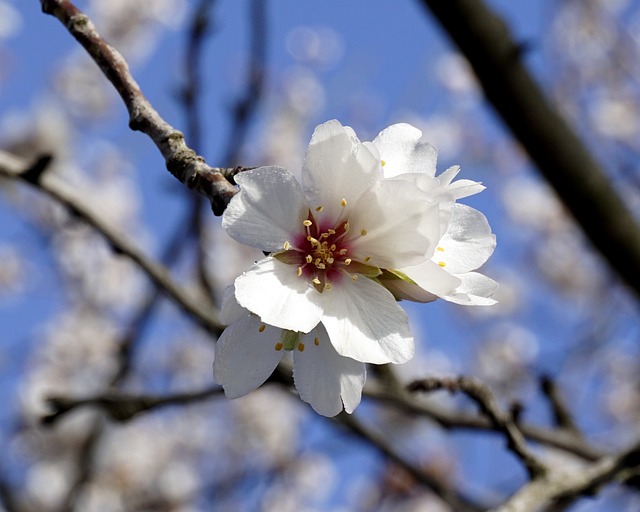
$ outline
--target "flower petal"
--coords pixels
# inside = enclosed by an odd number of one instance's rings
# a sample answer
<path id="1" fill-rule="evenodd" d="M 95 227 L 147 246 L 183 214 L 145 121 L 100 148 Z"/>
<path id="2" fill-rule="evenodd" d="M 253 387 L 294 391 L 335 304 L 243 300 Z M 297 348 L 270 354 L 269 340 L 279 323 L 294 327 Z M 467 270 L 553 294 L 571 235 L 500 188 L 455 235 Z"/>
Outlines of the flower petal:
<path id="1" fill-rule="evenodd" d="M 401 180 L 386 180 L 377 186 L 371 188 L 364 193 L 350 213 L 349 224 L 354 235 L 353 244 L 354 258 L 360 259 L 370 257 L 371 263 L 383 268 L 398 268 L 419 263 L 431 254 L 440 235 L 438 204 L 428 203 L 426 194 L 410 182 Z M 366 236 L 358 236 L 364 232 Z"/>
<path id="2" fill-rule="evenodd" d="M 384 177 L 388 178 L 407 173 L 423 173 L 431 176 L 435 176 L 437 156 L 436 148 L 427 142 L 420 142 L 423 133 L 418 129 L 408 124 L 401 123 L 392 125 L 385 129 L 374 139 L 373 144 L 378 150 L 381 159 L 384 163 L 383 167 Z"/>
<path id="3" fill-rule="evenodd" d="M 445 300 L 462 305 L 473 306 L 490 306 L 498 302 L 490 297 L 498 290 L 498 283 L 482 274 L 474 272 L 469 272 L 455 276 L 461 279 L 462 283 L 453 294 L 441 297 Z"/>
<path id="4" fill-rule="evenodd" d="M 340 355 L 364 362 L 379 364 L 388 363 L 404 363 L 414 355 L 414 341 L 410 332 L 407 315 L 396 302 L 392 294 L 378 283 L 361 276 L 357 279 L 333 288 L 330 292 L 321 294 L 324 310 L 322 321 L 336 350 Z"/>
<path id="5" fill-rule="evenodd" d="M 446 232 L 441 239 L 432 259 L 453 274 L 459 274 L 474 270 L 484 264 L 494 251 L 496 244 L 495 235 L 491 234 L 491 229 L 485 216 L 480 212 L 468 206 L 460 204 L 453 204 L 451 211 L 451 218 Z"/>
<path id="6" fill-rule="evenodd" d="M 279 340 L 282 330 L 269 326 L 265 326 L 261 333 L 262 323 L 255 315 L 248 314 L 238 321 L 227 327 L 218 340 L 213 368 L 216 381 L 223 386 L 226 396 L 230 398 L 237 398 L 245 395 L 263 384 L 273 371 L 283 356 L 284 351 L 275 349 L 275 345 Z"/>
<path id="7" fill-rule="evenodd" d="M 223 290 L 223 295 L 221 308 L 219 318 L 222 323 L 226 325 L 229 325 L 237 321 L 246 315 L 249 312 L 238 303 L 235 297 L 235 285 L 230 285 Z"/>
<path id="8" fill-rule="evenodd" d="M 250 269 L 235 280 L 236 298 L 241 305 L 260 317 L 263 322 L 280 328 L 307 333 L 319 323 L 322 313 L 322 309 L 317 300 L 320 295 L 306 278 L 297 276 L 295 266 L 285 264 L 271 257 L 267 257 L 253 265 Z"/>
<path id="9" fill-rule="evenodd" d="M 240 186 L 240 192 L 234 196 L 223 214 L 222 225 L 229 235 L 240 242 L 268 252 L 281 250 L 285 241 L 289 241 L 300 229 L 301 222 L 307 218 L 308 210 L 301 187 L 291 172 L 281 167 L 270 166 L 255 169 L 238 174 L 235 179 Z"/>
<path id="10" fill-rule="evenodd" d="M 382 177 L 380 170 L 380 161 L 377 155 L 360 142 L 351 128 L 341 125 L 336 119 L 317 126 L 308 147 L 302 173 L 303 185 L 311 208 L 324 207 L 322 218 L 329 223 L 334 223 L 344 211 L 343 198 L 348 206 L 354 204 L 363 191 Z"/>
<path id="11" fill-rule="evenodd" d="M 428 260 L 420 265 L 398 269 L 417 284 L 421 288 L 435 295 L 440 296 L 451 294 L 461 284 L 461 280 L 457 277 L 453 276 L 440 266 L 429 259 Z"/>
<path id="12" fill-rule="evenodd" d="M 336 416 L 343 408 L 350 414 L 360 402 L 362 389 L 365 382 L 366 371 L 363 363 L 339 355 L 331 343 L 325 329 L 320 325 L 303 338 L 304 346 L 304 351 L 295 350 L 293 355 L 294 359 L 293 375 L 296 388 L 302 400 L 310 404 L 316 412 L 325 416 Z"/>

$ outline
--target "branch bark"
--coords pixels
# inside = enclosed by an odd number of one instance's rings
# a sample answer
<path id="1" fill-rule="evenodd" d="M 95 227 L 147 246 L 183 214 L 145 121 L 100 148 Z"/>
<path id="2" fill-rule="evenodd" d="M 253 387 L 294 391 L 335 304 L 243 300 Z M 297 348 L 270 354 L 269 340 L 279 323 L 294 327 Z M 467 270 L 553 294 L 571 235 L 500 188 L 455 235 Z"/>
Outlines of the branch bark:
<path id="1" fill-rule="evenodd" d="M 102 38 L 89 18 L 71 2 L 67 0 L 41 0 L 43 12 L 55 16 L 67 29 L 74 38 L 81 44 L 115 88 L 122 99 L 129 113 L 129 125 L 131 129 L 143 132 L 151 138 L 165 159 L 167 169 L 183 184 L 208 198 L 216 215 L 220 215 L 237 190 L 224 176 L 223 172 L 230 173 L 230 169 L 211 167 L 186 144 L 183 134 L 165 121 L 144 96 L 138 84 L 130 73 L 128 66 L 122 55 Z"/>
<path id="2" fill-rule="evenodd" d="M 470 63 L 489 101 L 528 153 L 537 167 L 554 189 L 595 247 L 603 256 L 614 271 L 640 298 L 640 274 L 635 270 L 640 263 L 640 230 L 637 221 L 612 186 L 607 176 L 568 124 L 546 97 L 524 66 L 521 58 L 523 47 L 514 41 L 504 21 L 489 10 L 481 0 L 422 0 L 422 4 L 430 10 Z"/>

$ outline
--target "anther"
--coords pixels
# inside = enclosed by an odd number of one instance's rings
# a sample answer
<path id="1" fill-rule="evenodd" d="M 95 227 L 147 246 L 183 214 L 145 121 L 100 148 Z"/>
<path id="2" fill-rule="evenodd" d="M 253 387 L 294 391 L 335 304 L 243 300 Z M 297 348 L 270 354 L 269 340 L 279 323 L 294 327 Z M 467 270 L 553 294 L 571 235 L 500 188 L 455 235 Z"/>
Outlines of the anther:
<path id="1" fill-rule="evenodd" d="M 311 263 L 313 261 L 313 257 L 309 254 L 307 255 L 306 255 L 305 259 L 306 263 Z"/>
<path id="2" fill-rule="evenodd" d="M 352 274 L 351 277 L 352 280 L 355 281 L 358 279 L 358 275 L 356 274 Z"/>
<path id="3" fill-rule="evenodd" d="M 381 166 L 384 167 L 386 165 L 386 161 L 385 160 L 381 160 Z"/>
<path id="4" fill-rule="evenodd" d="M 304 220 L 303 223 L 304 226 L 309 227 L 313 224 L 312 223 L 311 221 L 307 219 L 308 220 Z"/>
<path id="5" fill-rule="evenodd" d="M 318 277 L 315 277 L 312 281 L 314 284 L 319 285 L 321 284 L 320 279 L 319 281 Z"/>
<path id="6" fill-rule="evenodd" d="M 318 212 L 322 212 L 324 210 L 324 206 L 319 206 L 314 209 Z"/>
<path id="7" fill-rule="evenodd" d="M 437 247 L 437 249 L 436 250 L 440 252 L 444 252 L 446 250 L 442 247 Z"/>
<path id="8" fill-rule="evenodd" d="M 439 261 L 441 262 L 438 262 L 438 265 L 441 267 L 445 267 L 446 265 L 447 264 L 443 261 Z"/>
<path id="9" fill-rule="evenodd" d="M 263 324 L 259 327 L 258 331 L 261 333 L 264 332 L 264 331 L 266 327 L 266 326 L 267 325 Z"/>
<path id="10" fill-rule="evenodd" d="M 302 275 L 303 271 L 303 268 L 302 267 L 298 267 L 296 273 L 298 277 Z"/>
<path id="11" fill-rule="evenodd" d="M 279 342 L 275 344 L 275 350 L 278 351 L 282 350 L 283 346 L 283 343 Z"/>
<path id="12" fill-rule="evenodd" d="M 344 255 L 348 252 L 346 248 L 344 248 L 339 251 L 338 252 L 340 256 Z"/>
<path id="13" fill-rule="evenodd" d="M 297 349 L 301 352 L 303 352 L 305 348 L 305 345 L 303 343 L 299 343 L 297 347 Z"/>
<path id="14" fill-rule="evenodd" d="M 347 203 L 346 199 L 344 197 L 341 201 L 341 205 L 343 208 L 346 207 Z"/>
<path id="15" fill-rule="evenodd" d="M 329 291 L 333 288 L 332 284 L 327 282 L 325 285 L 325 290 Z"/>
<path id="16" fill-rule="evenodd" d="M 287 241 L 285 241 L 283 245 L 283 247 L 285 250 L 289 250 L 291 246 L 289 242 Z"/>
<path id="17" fill-rule="evenodd" d="M 352 259 L 350 258 L 348 258 L 344 260 L 345 265 L 349 265 L 352 261 Z"/>
<path id="18" fill-rule="evenodd" d="M 372 257 L 368 256 L 366 258 L 365 256 L 364 262 L 367 263 L 372 259 L 370 258 Z"/>
<path id="19" fill-rule="evenodd" d="M 333 235 L 337 232 L 335 230 L 330 228 L 329 230 L 328 228 L 328 231 L 329 235 Z"/>
<path id="20" fill-rule="evenodd" d="M 364 229 L 361 229 L 361 233 L 360 231 L 361 236 L 365 236 L 367 233 L 366 229 L 362 228 Z"/>
<path id="21" fill-rule="evenodd" d="M 314 340 L 314 343 L 317 347 L 319 344 L 319 338 L 316 337 Z"/>

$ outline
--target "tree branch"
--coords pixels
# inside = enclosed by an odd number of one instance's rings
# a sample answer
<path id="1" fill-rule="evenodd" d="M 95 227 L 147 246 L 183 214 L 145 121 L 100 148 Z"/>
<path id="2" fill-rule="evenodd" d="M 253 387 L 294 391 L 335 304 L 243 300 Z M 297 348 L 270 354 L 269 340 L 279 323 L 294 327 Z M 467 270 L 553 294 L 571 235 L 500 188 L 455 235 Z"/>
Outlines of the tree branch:
<path id="1" fill-rule="evenodd" d="M 223 175 L 223 171 L 229 172 L 231 170 L 211 167 L 186 144 L 183 134 L 174 128 L 162 118 L 145 97 L 130 72 L 127 64 L 122 55 L 102 38 L 89 18 L 71 2 L 67 0 L 41 0 L 42 11 L 56 17 L 85 49 L 114 87 L 122 99 L 129 113 L 129 125 L 131 129 L 143 132 L 151 138 L 165 159 L 167 169 L 183 184 L 208 198 L 216 215 L 220 215 L 237 190 Z"/>
<path id="2" fill-rule="evenodd" d="M 210 332 L 219 333 L 222 328 L 212 307 L 201 300 L 196 300 L 172 279 L 166 267 L 155 262 L 148 258 L 133 244 L 109 225 L 93 208 L 81 201 L 77 194 L 64 182 L 52 174 L 45 174 L 42 162 L 48 161 L 48 156 L 39 158 L 35 165 L 29 165 L 21 159 L 3 151 L 0 151 L 0 175 L 10 178 L 25 180 L 57 201 L 101 233 L 117 251 L 128 257 L 138 265 L 158 287 L 164 291 L 179 307 L 194 318 L 205 328 Z M 32 170 L 39 167 L 37 173 Z"/>
<path id="3" fill-rule="evenodd" d="M 514 42 L 505 23 L 485 6 L 481 0 L 422 0 L 469 61 L 489 101 L 528 153 L 545 178 L 550 183 L 589 239 L 623 281 L 640 297 L 640 273 L 635 270 L 640 263 L 640 229 L 636 220 L 612 186 L 609 179 L 568 124 L 550 103 L 523 65 L 521 57 L 523 47 Z"/>

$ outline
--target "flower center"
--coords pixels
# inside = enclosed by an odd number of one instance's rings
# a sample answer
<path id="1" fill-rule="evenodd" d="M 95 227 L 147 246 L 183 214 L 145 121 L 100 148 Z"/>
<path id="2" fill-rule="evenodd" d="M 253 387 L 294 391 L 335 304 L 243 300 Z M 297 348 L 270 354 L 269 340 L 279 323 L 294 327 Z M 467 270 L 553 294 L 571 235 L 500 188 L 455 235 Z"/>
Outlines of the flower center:
<path id="1" fill-rule="evenodd" d="M 284 251 L 274 254 L 274 257 L 283 262 L 297 266 L 296 272 L 299 277 L 308 278 L 318 292 L 330 291 L 334 284 L 340 281 L 346 271 L 350 274 L 352 280 L 356 280 L 359 273 L 372 277 L 380 274 L 380 268 L 368 265 L 369 257 L 363 258 L 364 262 L 356 261 L 350 257 L 354 240 L 367 234 L 364 228 L 359 233 L 353 234 L 348 220 L 341 216 L 337 223 L 331 227 L 321 225 L 315 218 L 313 214 L 309 209 L 307 217 L 302 223 L 303 231 L 293 239 L 293 245 L 288 242 L 284 243 Z M 320 206 L 315 210 L 320 213 L 324 208 Z M 342 207 L 346 207 L 346 201 L 342 199 Z"/>

